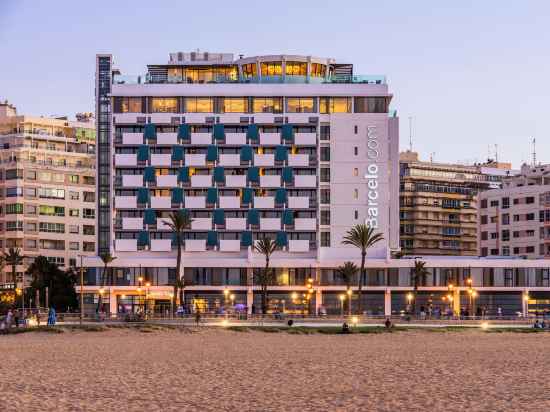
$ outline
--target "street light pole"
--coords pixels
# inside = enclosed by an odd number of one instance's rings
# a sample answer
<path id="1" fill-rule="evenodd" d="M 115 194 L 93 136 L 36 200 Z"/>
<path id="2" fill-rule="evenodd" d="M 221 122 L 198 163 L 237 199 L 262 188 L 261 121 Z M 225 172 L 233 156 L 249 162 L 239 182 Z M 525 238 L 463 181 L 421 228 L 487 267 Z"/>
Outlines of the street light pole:
<path id="1" fill-rule="evenodd" d="M 83 255 L 80 255 L 80 322 L 79 322 L 81 327 L 82 326 L 84 314 L 83 303 Z"/>

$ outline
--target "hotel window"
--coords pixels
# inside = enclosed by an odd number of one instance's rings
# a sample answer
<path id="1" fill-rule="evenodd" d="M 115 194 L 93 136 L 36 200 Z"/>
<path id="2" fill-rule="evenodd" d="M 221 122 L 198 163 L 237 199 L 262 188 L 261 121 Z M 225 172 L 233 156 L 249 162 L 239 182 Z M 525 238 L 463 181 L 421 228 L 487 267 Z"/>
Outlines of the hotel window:
<path id="1" fill-rule="evenodd" d="M 69 209 L 69 216 L 72 217 L 78 217 L 79 215 L 79 209 Z"/>
<path id="2" fill-rule="evenodd" d="M 40 239 L 39 241 L 39 245 L 41 249 L 60 250 L 64 250 L 65 248 L 65 242 L 62 240 L 54 240 Z"/>
<path id="3" fill-rule="evenodd" d="M 157 98 L 153 97 L 151 100 L 151 113 L 178 113 L 177 105 L 178 106 L 177 102 L 177 98 Z"/>
<path id="4" fill-rule="evenodd" d="M 358 168 L 354 168 L 353 171 L 353 176 L 357 177 L 359 175 Z"/>
<path id="5" fill-rule="evenodd" d="M 60 223 L 56 223 L 40 222 L 39 225 L 39 232 L 56 233 L 65 233 L 65 224 Z"/>
<path id="6" fill-rule="evenodd" d="M 330 247 L 330 232 L 321 232 L 321 247 Z"/>
<path id="7" fill-rule="evenodd" d="M 330 181 L 330 168 L 321 168 L 320 171 L 320 182 L 329 183 Z"/>
<path id="8" fill-rule="evenodd" d="M 282 63 L 280 62 L 262 62 L 261 65 L 261 75 L 264 76 L 278 76 L 282 75 Z"/>
<path id="9" fill-rule="evenodd" d="M 330 125 L 321 125 L 320 128 L 320 140 L 330 140 Z"/>
<path id="10" fill-rule="evenodd" d="M 119 112 L 124 113 L 143 113 L 142 106 L 142 97 L 122 97 L 115 99 L 120 99 L 120 111 L 116 110 L 118 105 L 115 100 L 115 113 Z"/>
<path id="11" fill-rule="evenodd" d="M 6 188 L 6 197 L 13 197 L 22 196 L 23 194 L 23 188 L 21 187 L 10 187 Z"/>
<path id="12" fill-rule="evenodd" d="M 315 103 L 314 98 L 298 97 L 290 97 L 286 99 L 287 105 L 286 111 L 289 113 L 311 113 L 315 112 Z"/>
<path id="13" fill-rule="evenodd" d="M 38 179 L 42 181 L 49 182 L 52 180 L 52 174 L 49 172 L 39 172 L 38 177 Z"/>
<path id="14" fill-rule="evenodd" d="M 322 225 L 330 225 L 330 210 L 321 210 L 320 223 Z"/>
<path id="15" fill-rule="evenodd" d="M 95 192 L 83 192 L 83 201 L 86 202 L 95 202 Z"/>
<path id="16" fill-rule="evenodd" d="M 28 249 L 35 249 L 37 246 L 37 241 L 33 239 L 26 239 L 25 242 L 25 247 Z"/>
<path id="17" fill-rule="evenodd" d="M 83 211 L 83 217 L 86 218 L 91 219 L 95 218 L 95 209 L 84 208 Z"/>
<path id="18" fill-rule="evenodd" d="M 321 200 L 321 204 L 329 204 L 330 202 L 330 189 L 321 189 L 320 192 Z"/>
<path id="19" fill-rule="evenodd" d="M 95 226 L 91 225 L 83 225 L 83 234 L 86 235 L 95 235 Z"/>
<path id="20" fill-rule="evenodd" d="M 256 63 L 248 63 L 250 64 L 245 64 L 241 66 L 242 68 L 243 77 L 246 78 L 256 77 L 257 75 L 257 67 Z"/>
<path id="21" fill-rule="evenodd" d="M 64 217 L 65 215 L 65 207 L 55 206 L 40 205 L 39 208 L 39 213 L 40 215 L 51 216 L 59 216 Z"/>
<path id="22" fill-rule="evenodd" d="M 505 209 L 509 208 L 510 206 L 510 199 L 509 197 L 506 197 L 502 198 L 502 208 Z"/>
<path id="23" fill-rule="evenodd" d="M 79 175 L 70 175 L 69 179 L 70 183 L 79 183 Z"/>
<path id="24" fill-rule="evenodd" d="M 69 194 L 70 201 L 71 200 L 78 200 L 79 198 L 79 192 L 70 191 Z"/>
<path id="25" fill-rule="evenodd" d="M 502 224 L 504 225 L 508 225 L 510 222 L 510 215 L 508 214 L 503 214 L 502 217 Z"/>
<path id="26" fill-rule="evenodd" d="M 354 213 L 354 217 L 356 221 L 359 217 L 359 215 L 358 210 L 355 210 Z"/>
<path id="27" fill-rule="evenodd" d="M 326 73 L 326 65 L 321 64 L 317 63 L 311 63 L 310 70 L 310 76 L 313 77 L 325 77 Z"/>
<path id="28" fill-rule="evenodd" d="M 206 98 L 190 97 L 185 99 L 185 112 L 194 113 L 213 113 L 214 111 L 213 98 Z"/>
<path id="29" fill-rule="evenodd" d="M 25 214 L 30 215 L 36 215 L 37 211 L 37 207 L 34 205 L 30 204 L 26 204 L 25 207 Z"/>
<path id="30" fill-rule="evenodd" d="M 353 197 L 354 199 L 358 199 L 359 197 L 359 193 L 358 189 L 354 189 Z"/>
<path id="31" fill-rule="evenodd" d="M 8 180 L 23 178 L 23 170 L 19 169 L 9 169 L 11 170 L 6 170 L 5 175 L 5 179 Z"/>
<path id="32" fill-rule="evenodd" d="M 47 188 L 39 188 L 38 190 L 38 194 L 40 198 L 59 199 L 64 199 L 65 197 L 65 190 L 63 189 Z"/>
<path id="33" fill-rule="evenodd" d="M 354 113 L 388 113 L 388 107 L 389 99 L 385 97 L 354 97 Z"/>
<path id="34" fill-rule="evenodd" d="M 321 146 L 320 151 L 320 160 L 323 161 L 330 161 L 330 147 L 326 146 Z"/>
<path id="35" fill-rule="evenodd" d="M 55 173 L 53 176 L 54 180 L 54 182 L 60 183 L 64 183 L 65 179 L 64 175 L 62 174 Z"/>
<path id="36" fill-rule="evenodd" d="M 222 113 L 248 113 L 248 99 L 244 97 L 240 97 L 238 98 L 223 98 Z"/>
<path id="37" fill-rule="evenodd" d="M 10 221 L 6 222 L 6 231 L 22 231 L 23 229 L 23 221 Z"/>
<path id="38" fill-rule="evenodd" d="M 354 148 L 354 155 L 357 156 L 358 156 L 358 148 L 356 145 Z"/>
<path id="39" fill-rule="evenodd" d="M 19 203 L 14 203 L 16 204 L 7 204 L 5 207 L 5 213 L 8 214 L 23 214 L 23 204 Z"/>
<path id="40" fill-rule="evenodd" d="M 253 113 L 282 113 L 282 97 L 269 97 L 265 98 L 257 97 L 253 97 Z"/>
<path id="41" fill-rule="evenodd" d="M 27 171 L 26 174 L 26 178 L 29 180 L 36 180 L 37 175 L 36 172 L 37 171 Z"/>
<path id="42" fill-rule="evenodd" d="M 534 202 L 534 197 L 526 197 L 526 204 L 533 204 Z"/>
<path id="43" fill-rule="evenodd" d="M 286 75 L 290 75 L 305 76 L 307 75 L 307 63 L 305 62 L 295 62 L 287 61 L 286 63 L 286 67 L 285 71 Z"/>
<path id="44" fill-rule="evenodd" d="M 69 242 L 69 249 L 72 250 L 79 250 L 79 242 Z"/>
<path id="45" fill-rule="evenodd" d="M 321 97 L 320 100 L 320 113 L 351 113 L 351 98 L 347 97 Z"/>
<path id="46" fill-rule="evenodd" d="M 93 242 L 83 242 L 83 251 L 88 252 L 94 252 L 95 250 L 95 243 Z"/>
<path id="47" fill-rule="evenodd" d="M 69 233 L 74 234 L 78 234 L 79 232 L 79 226 L 77 225 L 70 225 L 69 228 Z"/>

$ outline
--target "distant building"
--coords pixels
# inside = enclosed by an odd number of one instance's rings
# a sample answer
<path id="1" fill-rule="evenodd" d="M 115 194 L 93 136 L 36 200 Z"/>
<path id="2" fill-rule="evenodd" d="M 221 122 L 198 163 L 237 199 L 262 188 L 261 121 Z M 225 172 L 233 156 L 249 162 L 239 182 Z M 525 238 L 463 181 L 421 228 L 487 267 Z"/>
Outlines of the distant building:
<path id="1" fill-rule="evenodd" d="M 77 265 L 78 255 L 93 255 L 95 251 L 95 138 L 94 123 L 73 122 L 63 118 L 52 118 L 18 115 L 14 106 L 5 102 L 0 104 L 0 250 L 6 251 L 10 248 L 18 248 L 25 257 L 23 265 L 17 267 L 17 280 L 12 279 L 11 269 L 6 265 L 0 275 L 0 285 L 17 283 L 21 285 L 24 271 L 37 255 L 42 255 L 63 268 Z M 30 279 L 26 278 L 25 285 L 29 285 Z"/>
<path id="2" fill-rule="evenodd" d="M 479 252 L 481 256 L 520 256 L 530 258 L 550 257 L 550 165 L 543 165 L 535 166 L 523 165 L 519 175 L 504 180 L 502 189 L 492 190 L 480 194 L 479 221 Z"/>
<path id="3" fill-rule="evenodd" d="M 401 250 L 404 255 L 439 255 L 476 256 L 478 252 L 477 243 L 477 194 L 482 191 L 500 187 L 502 179 L 511 173 L 511 164 L 491 162 L 467 166 L 455 164 L 436 163 L 419 160 L 416 152 L 407 151 L 400 154 L 400 236 Z"/>

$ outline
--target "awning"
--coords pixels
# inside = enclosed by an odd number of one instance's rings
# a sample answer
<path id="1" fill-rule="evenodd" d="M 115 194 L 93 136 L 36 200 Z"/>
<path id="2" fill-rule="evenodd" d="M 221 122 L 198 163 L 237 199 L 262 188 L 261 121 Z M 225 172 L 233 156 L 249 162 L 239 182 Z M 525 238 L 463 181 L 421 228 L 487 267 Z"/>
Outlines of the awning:
<path id="1" fill-rule="evenodd" d="M 213 131 L 213 136 L 214 140 L 223 140 L 225 139 L 225 135 L 224 126 L 223 124 L 214 124 Z"/>
<path id="2" fill-rule="evenodd" d="M 144 139 L 150 139 L 155 140 L 157 139 L 157 135 L 156 126 L 155 124 L 146 124 L 144 128 Z"/>

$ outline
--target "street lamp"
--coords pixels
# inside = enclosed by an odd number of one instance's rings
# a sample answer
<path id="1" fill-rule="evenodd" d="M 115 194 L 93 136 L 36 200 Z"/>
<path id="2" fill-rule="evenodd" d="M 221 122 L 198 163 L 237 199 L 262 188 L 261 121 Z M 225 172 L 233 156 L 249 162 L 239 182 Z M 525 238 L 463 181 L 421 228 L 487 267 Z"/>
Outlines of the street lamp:
<path id="1" fill-rule="evenodd" d="M 346 294 L 347 294 L 348 302 L 348 316 L 351 316 L 352 308 L 351 310 L 352 304 L 352 293 L 353 293 L 351 289 L 347 289 Z"/>
<path id="2" fill-rule="evenodd" d="M 231 294 L 230 297 L 231 305 L 233 308 L 235 299 L 235 294 Z"/>
<path id="3" fill-rule="evenodd" d="M 169 293 L 170 303 L 170 317 L 172 320 L 173 316 L 173 301 L 174 293 L 172 292 Z"/>
<path id="4" fill-rule="evenodd" d="M 341 308 L 341 316 L 343 319 L 344 315 L 344 302 L 346 298 L 346 295 L 344 294 L 340 294 L 339 296 Z"/>
<path id="5" fill-rule="evenodd" d="M 151 283 L 150 282 L 146 282 L 145 285 L 145 317 L 146 321 L 148 317 L 148 312 L 147 308 L 148 304 L 148 295 L 149 289 L 151 285 Z"/>
<path id="6" fill-rule="evenodd" d="M 411 311 L 412 307 L 411 308 L 412 301 L 414 297 L 412 293 L 408 292 L 406 296 L 408 304 L 408 310 Z"/>

